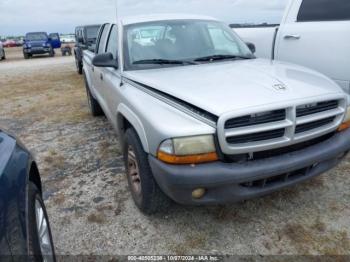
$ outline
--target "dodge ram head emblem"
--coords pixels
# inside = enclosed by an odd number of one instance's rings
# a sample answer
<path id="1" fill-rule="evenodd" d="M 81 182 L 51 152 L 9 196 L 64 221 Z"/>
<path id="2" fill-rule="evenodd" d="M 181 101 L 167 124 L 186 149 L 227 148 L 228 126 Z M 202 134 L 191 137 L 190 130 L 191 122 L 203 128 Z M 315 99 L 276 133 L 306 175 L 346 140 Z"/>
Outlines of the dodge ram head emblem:
<path id="1" fill-rule="evenodd" d="M 274 83 L 273 88 L 278 91 L 283 91 L 287 90 L 287 88 L 284 84 L 280 83 L 276 84 L 275 85 Z"/>

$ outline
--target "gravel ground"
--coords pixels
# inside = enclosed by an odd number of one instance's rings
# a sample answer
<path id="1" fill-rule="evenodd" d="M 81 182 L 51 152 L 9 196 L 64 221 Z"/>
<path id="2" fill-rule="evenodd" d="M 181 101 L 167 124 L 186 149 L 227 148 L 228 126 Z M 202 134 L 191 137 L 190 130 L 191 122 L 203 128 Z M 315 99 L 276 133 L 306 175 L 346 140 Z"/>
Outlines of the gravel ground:
<path id="1" fill-rule="evenodd" d="M 350 157 L 345 160 L 338 168 L 322 176 L 308 182 L 266 197 L 227 206 L 201 207 L 186 207 L 175 205 L 167 213 L 148 217 L 141 214 L 134 205 L 127 187 L 122 160 L 116 135 L 105 118 L 92 118 L 88 110 L 82 77 L 75 72 L 73 57 L 37 58 L 23 61 L 19 48 L 7 50 L 8 61 L 0 62 L 0 126 L 17 134 L 20 138 L 35 155 L 40 168 L 45 190 L 44 196 L 51 222 L 57 254 L 65 255 L 189 254 L 284 255 L 324 254 L 335 255 L 350 255 Z"/>

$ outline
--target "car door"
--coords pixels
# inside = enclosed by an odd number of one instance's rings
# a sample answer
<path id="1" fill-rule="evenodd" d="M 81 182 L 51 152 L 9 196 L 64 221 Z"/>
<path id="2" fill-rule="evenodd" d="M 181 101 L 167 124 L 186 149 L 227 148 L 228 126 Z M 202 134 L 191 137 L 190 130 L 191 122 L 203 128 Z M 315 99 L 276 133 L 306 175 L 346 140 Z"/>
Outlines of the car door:
<path id="1" fill-rule="evenodd" d="M 107 103 L 107 107 L 108 115 L 111 121 L 115 124 L 117 108 L 119 104 L 119 95 L 121 79 L 121 75 L 120 68 L 116 69 L 117 68 L 101 68 L 101 86 L 102 88 L 101 93 L 104 99 Z M 113 59 L 119 60 L 118 53 L 119 50 L 118 45 L 118 30 L 116 25 L 112 25 L 110 31 L 107 42 L 106 47 L 106 53 L 110 53 L 113 55 Z"/>
<path id="2" fill-rule="evenodd" d="M 103 93 L 103 86 L 104 82 L 103 75 L 103 68 L 99 67 L 96 67 L 92 65 L 92 69 L 91 67 L 93 79 L 93 83 L 94 94 L 99 102 L 101 107 L 102 107 L 105 113 L 108 108 L 107 107 L 107 102 L 104 98 Z M 102 26 L 102 27 L 99 34 L 99 39 L 97 47 L 95 51 L 97 55 L 102 54 L 106 52 L 106 47 L 107 39 L 109 35 L 110 28 L 110 24 L 106 24 Z"/>
<path id="3" fill-rule="evenodd" d="M 346 92 L 350 93 L 350 0 L 296 0 L 290 9 L 289 13 L 285 19 L 285 23 L 281 26 L 278 38 L 276 44 L 276 52 L 275 56 L 277 60 L 287 61 L 305 66 L 316 70 L 326 75 L 336 81 Z"/>
<path id="4" fill-rule="evenodd" d="M 51 45 L 54 49 L 57 48 L 61 48 L 61 44 L 60 37 L 58 33 L 53 33 L 49 34 L 49 36 Z"/>

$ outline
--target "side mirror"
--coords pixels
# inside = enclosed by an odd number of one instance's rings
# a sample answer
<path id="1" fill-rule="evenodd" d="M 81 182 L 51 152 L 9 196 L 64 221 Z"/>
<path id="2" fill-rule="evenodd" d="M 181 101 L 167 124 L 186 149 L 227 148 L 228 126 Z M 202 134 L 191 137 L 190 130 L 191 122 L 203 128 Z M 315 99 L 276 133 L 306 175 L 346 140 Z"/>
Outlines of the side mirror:
<path id="1" fill-rule="evenodd" d="M 256 52 L 256 48 L 254 44 L 253 43 L 247 42 L 246 44 L 250 50 L 253 54 Z"/>
<path id="2" fill-rule="evenodd" d="M 94 57 L 92 61 L 92 64 L 96 67 L 111 67 L 117 69 L 118 69 L 119 65 L 118 66 L 118 62 L 115 58 L 114 60 L 112 53 L 102 53 L 104 54 L 99 54 Z"/>

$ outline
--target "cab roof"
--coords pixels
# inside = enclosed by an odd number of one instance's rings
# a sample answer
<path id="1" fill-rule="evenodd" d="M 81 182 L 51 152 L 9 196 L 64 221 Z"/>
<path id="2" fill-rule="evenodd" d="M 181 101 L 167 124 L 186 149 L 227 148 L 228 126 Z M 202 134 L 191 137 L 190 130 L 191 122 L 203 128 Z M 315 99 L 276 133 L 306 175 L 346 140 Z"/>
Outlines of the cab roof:
<path id="1" fill-rule="evenodd" d="M 196 15 L 184 14 L 155 14 L 153 15 L 133 16 L 128 17 L 124 17 L 120 19 L 122 25 L 127 25 L 139 23 L 150 22 L 160 21 L 173 20 L 204 20 L 219 21 L 213 17 Z"/>

